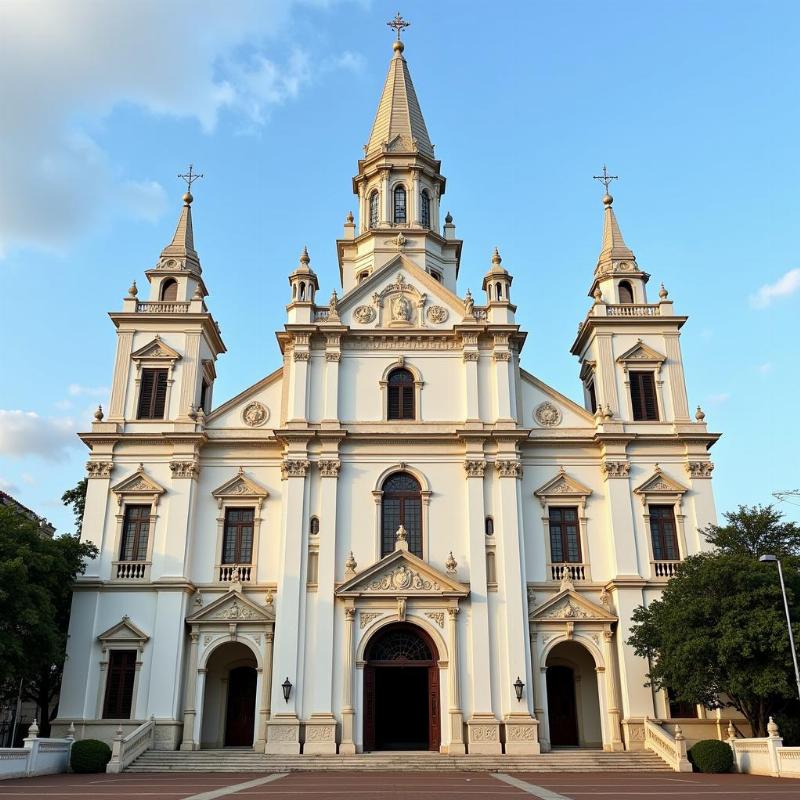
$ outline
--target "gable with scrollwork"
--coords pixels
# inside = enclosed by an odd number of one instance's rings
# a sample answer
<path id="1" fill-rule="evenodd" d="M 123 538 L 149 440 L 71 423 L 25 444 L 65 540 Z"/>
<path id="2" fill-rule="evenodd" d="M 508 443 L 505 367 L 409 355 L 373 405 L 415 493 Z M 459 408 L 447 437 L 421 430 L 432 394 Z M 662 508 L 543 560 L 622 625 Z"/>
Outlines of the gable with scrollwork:
<path id="1" fill-rule="evenodd" d="M 542 623 L 587 622 L 609 623 L 617 621 L 617 617 L 607 608 L 592 602 L 573 590 L 565 589 L 546 601 L 529 613 L 530 622 Z"/>

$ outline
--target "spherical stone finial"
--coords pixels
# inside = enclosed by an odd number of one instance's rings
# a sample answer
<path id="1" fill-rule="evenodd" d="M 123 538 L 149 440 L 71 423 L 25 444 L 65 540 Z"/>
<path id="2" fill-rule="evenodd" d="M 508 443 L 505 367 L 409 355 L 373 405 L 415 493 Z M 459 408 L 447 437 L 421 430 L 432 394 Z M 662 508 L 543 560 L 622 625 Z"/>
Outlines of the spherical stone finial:
<path id="1" fill-rule="evenodd" d="M 101 422 L 104 418 L 104 414 L 102 409 L 102 405 L 98 405 L 97 409 L 94 413 L 94 418 L 97 422 Z"/>
<path id="2" fill-rule="evenodd" d="M 696 420 L 700 423 L 704 422 L 706 415 L 698 404 L 695 416 Z"/>
<path id="3" fill-rule="evenodd" d="M 603 196 L 602 201 L 605 206 L 610 207 L 613 203 L 613 196 L 612 196 L 608 193 L 607 193 Z"/>
<path id="4" fill-rule="evenodd" d="M 395 40 L 393 43 L 393 48 L 394 52 L 402 54 L 404 50 L 404 43 L 400 40 Z"/>
<path id="5" fill-rule="evenodd" d="M 448 211 L 445 217 L 445 223 L 449 225 L 450 224 L 452 224 L 453 220 L 453 218 L 449 211 Z"/>
<path id="6" fill-rule="evenodd" d="M 188 190 L 182 197 L 183 201 L 186 206 L 190 206 L 193 201 L 193 195 Z"/>
<path id="7" fill-rule="evenodd" d="M 493 255 L 491 260 L 493 265 L 499 265 L 502 263 L 502 259 L 500 255 L 497 246 L 494 249 Z"/>
<path id="8" fill-rule="evenodd" d="M 304 246 L 303 251 L 300 258 L 300 263 L 307 266 L 310 262 L 310 257 L 308 253 L 307 246 Z"/>
<path id="9" fill-rule="evenodd" d="M 138 290 L 135 279 L 129 288 L 128 293 L 130 297 L 134 297 L 135 298 L 138 294 Z"/>
<path id="10" fill-rule="evenodd" d="M 663 283 L 661 283 L 659 292 L 659 296 L 662 300 L 666 300 L 668 296 L 668 292 L 665 288 Z"/>

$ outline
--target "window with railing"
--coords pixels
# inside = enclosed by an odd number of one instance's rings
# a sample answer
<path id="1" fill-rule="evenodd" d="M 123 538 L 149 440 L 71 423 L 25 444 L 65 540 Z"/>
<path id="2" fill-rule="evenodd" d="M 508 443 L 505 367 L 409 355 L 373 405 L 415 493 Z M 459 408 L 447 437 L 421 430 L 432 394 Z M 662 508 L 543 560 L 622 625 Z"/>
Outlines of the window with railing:
<path id="1" fill-rule="evenodd" d="M 251 507 L 245 508 L 226 508 L 225 513 L 222 554 L 222 565 L 251 565 L 252 559 L 255 509 Z"/>
<path id="2" fill-rule="evenodd" d="M 151 509 L 151 505 L 127 505 L 125 508 L 119 559 L 124 562 L 142 562 L 147 560 Z"/>
<path id="3" fill-rule="evenodd" d="M 675 520 L 674 507 L 666 505 L 650 505 L 649 510 L 649 516 L 653 558 L 655 562 L 675 562 L 680 560 L 680 554 Z M 661 575 L 658 577 L 668 577 L 671 575 Z"/>

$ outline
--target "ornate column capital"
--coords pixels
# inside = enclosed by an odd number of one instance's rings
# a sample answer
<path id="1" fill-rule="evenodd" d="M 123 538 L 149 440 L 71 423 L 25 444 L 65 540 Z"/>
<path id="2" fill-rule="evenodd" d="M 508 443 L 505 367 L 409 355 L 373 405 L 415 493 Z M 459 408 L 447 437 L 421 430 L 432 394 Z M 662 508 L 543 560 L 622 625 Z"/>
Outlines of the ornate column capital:
<path id="1" fill-rule="evenodd" d="M 199 462 L 195 459 L 190 460 L 179 460 L 171 461 L 169 465 L 173 478 L 195 478 L 199 474 L 200 468 Z"/>
<path id="2" fill-rule="evenodd" d="M 285 458 L 282 463 L 281 470 L 283 481 L 290 477 L 305 477 L 310 466 L 310 461 L 306 459 L 297 459 Z"/>
<path id="3" fill-rule="evenodd" d="M 113 463 L 110 461 L 90 461 L 86 462 L 87 477 L 91 479 L 97 478 L 100 479 L 109 479 L 113 468 Z"/>
<path id="4" fill-rule="evenodd" d="M 687 471 L 691 478 L 711 478 L 714 467 L 713 461 L 690 461 L 685 465 Z"/>
<path id="5" fill-rule="evenodd" d="M 522 478 L 522 465 L 520 461 L 516 459 L 503 459 L 495 461 L 495 468 L 500 478 L 506 478 L 510 477 L 515 478 Z"/>
<path id="6" fill-rule="evenodd" d="M 617 461 L 607 460 L 601 463 L 601 470 L 604 480 L 608 480 L 610 478 L 628 478 L 630 471 L 630 463 L 627 461 Z"/>
<path id="7" fill-rule="evenodd" d="M 338 477 L 341 466 L 341 461 L 338 459 L 320 459 L 318 462 L 319 469 L 322 477 Z"/>
<path id="8" fill-rule="evenodd" d="M 484 477 L 486 465 L 486 461 L 482 459 L 467 459 L 463 462 L 466 475 L 468 478 L 479 477 Z"/>

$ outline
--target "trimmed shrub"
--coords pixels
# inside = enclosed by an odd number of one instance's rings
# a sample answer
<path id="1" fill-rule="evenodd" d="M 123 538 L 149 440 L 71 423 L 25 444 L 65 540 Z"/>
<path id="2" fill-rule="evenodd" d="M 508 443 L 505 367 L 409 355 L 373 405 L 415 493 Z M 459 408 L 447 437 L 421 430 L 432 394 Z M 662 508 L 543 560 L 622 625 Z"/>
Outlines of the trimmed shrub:
<path id="1" fill-rule="evenodd" d="M 717 740 L 708 739 L 697 742 L 688 752 L 688 759 L 696 769 L 704 773 L 726 773 L 730 771 L 734 762 L 732 749 L 726 742 Z"/>
<path id="2" fill-rule="evenodd" d="M 107 765 L 111 758 L 111 750 L 107 744 L 101 741 L 93 739 L 88 739 L 74 742 L 71 749 L 70 764 L 72 771 L 76 773 L 93 773 L 104 772 Z"/>

